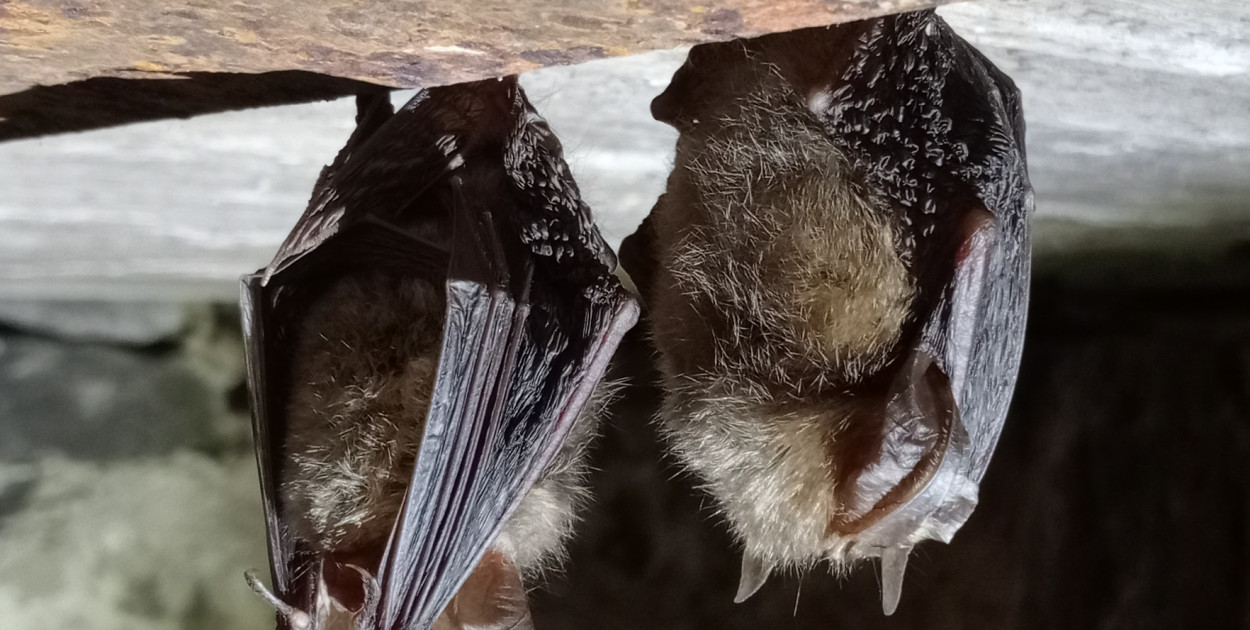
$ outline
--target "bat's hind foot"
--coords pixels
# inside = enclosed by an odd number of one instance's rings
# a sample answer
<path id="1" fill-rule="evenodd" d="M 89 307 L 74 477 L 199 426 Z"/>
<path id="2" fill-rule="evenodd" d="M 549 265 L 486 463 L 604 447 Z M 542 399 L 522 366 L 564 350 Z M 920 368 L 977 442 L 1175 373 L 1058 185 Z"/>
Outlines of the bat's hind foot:
<path id="1" fill-rule="evenodd" d="M 256 575 L 254 571 L 250 570 L 244 574 L 249 587 L 259 596 L 276 609 L 278 613 L 284 616 L 292 630 L 308 630 L 312 627 L 313 621 L 311 615 L 282 601 L 267 588 Z"/>

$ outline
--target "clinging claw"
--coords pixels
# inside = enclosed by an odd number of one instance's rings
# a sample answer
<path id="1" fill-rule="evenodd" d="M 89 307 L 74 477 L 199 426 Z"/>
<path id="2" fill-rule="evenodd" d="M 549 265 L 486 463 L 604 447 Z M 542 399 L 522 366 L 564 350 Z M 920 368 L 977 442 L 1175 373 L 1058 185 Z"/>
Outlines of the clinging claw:
<path id="1" fill-rule="evenodd" d="M 313 622 L 312 617 L 307 613 L 283 602 L 276 596 L 260 581 L 254 570 L 246 570 L 244 575 L 248 585 L 254 592 L 272 606 L 287 619 L 289 627 L 293 630 L 311 630 Z"/>

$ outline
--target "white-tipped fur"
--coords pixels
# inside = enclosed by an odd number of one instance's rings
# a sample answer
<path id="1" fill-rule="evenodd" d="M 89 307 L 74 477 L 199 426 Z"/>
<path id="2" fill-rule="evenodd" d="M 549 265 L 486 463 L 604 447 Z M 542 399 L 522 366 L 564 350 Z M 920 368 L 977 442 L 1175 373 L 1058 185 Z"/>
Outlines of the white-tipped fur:
<path id="1" fill-rule="evenodd" d="M 702 479 L 702 486 L 718 500 L 718 505 L 744 548 L 744 553 L 776 568 L 803 568 L 821 559 L 843 560 L 843 552 L 848 540 L 826 534 L 829 523 L 839 506 L 835 500 L 833 470 L 826 444 L 830 429 L 829 413 L 812 409 L 803 414 L 780 415 L 776 409 L 731 393 L 735 388 L 708 378 L 677 379 L 668 379 L 669 389 L 661 413 L 665 437 L 679 459 Z"/>
<path id="2" fill-rule="evenodd" d="M 384 543 L 398 514 L 418 453 L 437 368 L 445 305 L 444 288 L 421 279 L 374 273 L 340 278 L 313 302 L 299 331 L 292 359 L 292 389 L 287 412 L 288 434 L 280 494 L 294 533 L 328 552 L 354 552 Z M 585 448 L 596 431 L 596 420 L 613 387 L 601 386 L 571 430 L 567 441 L 505 526 L 495 546 L 525 575 L 534 575 L 559 558 L 575 521 L 575 511 L 585 499 Z"/>
<path id="3" fill-rule="evenodd" d="M 800 100 L 779 78 L 762 71 L 756 88 L 716 109 L 712 117 L 682 132 L 667 193 L 656 209 L 656 229 L 666 243 L 660 258 L 667 291 L 677 291 L 696 312 L 725 319 L 723 342 L 734 346 L 717 353 L 715 371 L 765 368 L 774 377 L 801 385 L 823 385 L 832 375 L 851 383 L 881 367 L 909 314 L 913 290 L 890 220 L 851 176 L 845 158 Z M 817 381 L 804 384 L 785 364 L 798 362 Z M 769 343 L 748 345 L 739 342 L 751 335 L 764 335 Z M 683 318 L 660 303 L 660 317 Z"/>
<path id="4" fill-rule="evenodd" d="M 681 462 L 700 476 L 717 501 L 748 554 L 768 566 L 803 567 L 820 560 L 852 561 L 851 538 L 830 534 L 832 520 L 852 509 L 839 503 L 834 492 L 838 466 L 830 446 L 846 431 L 853 403 L 832 392 L 847 389 L 885 365 L 909 316 L 914 290 L 890 217 L 851 176 L 846 159 L 825 133 L 803 99 L 767 67 L 741 63 L 725 94 L 701 94 L 700 121 L 683 126 L 668 190 L 654 211 L 659 269 L 649 304 L 666 387 L 660 425 Z"/>
<path id="5" fill-rule="evenodd" d="M 622 386 L 622 382 L 605 380 L 599 383 L 578 419 L 571 429 L 561 449 L 506 523 L 494 546 L 511 560 L 527 579 L 540 577 L 545 571 L 562 563 L 565 558 L 565 544 L 572 533 L 577 520 L 577 514 L 589 499 L 587 450 L 610 403 Z"/>
<path id="6" fill-rule="evenodd" d="M 442 289 L 423 280 L 378 274 L 340 278 L 313 302 L 298 333 L 291 362 L 291 392 L 287 409 L 286 459 L 282 471 L 281 497 L 294 533 L 326 551 L 356 550 L 387 537 L 401 504 L 418 451 L 436 370 L 445 298 Z"/>

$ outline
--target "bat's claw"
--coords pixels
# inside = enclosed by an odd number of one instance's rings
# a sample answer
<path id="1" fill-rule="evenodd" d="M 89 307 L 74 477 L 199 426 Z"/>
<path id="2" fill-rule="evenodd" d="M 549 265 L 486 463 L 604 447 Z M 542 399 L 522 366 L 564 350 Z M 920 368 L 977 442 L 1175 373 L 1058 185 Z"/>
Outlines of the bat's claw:
<path id="1" fill-rule="evenodd" d="M 883 613 L 888 616 L 894 614 L 900 599 L 904 575 L 911 547 L 890 547 L 883 550 L 880 557 L 881 579 Z"/>
<path id="2" fill-rule="evenodd" d="M 244 573 L 248 586 L 259 596 L 276 609 L 278 613 L 286 617 L 289 627 L 293 630 L 309 630 L 313 624 L 312 617 L 307 613 L 283 602 L 264 585 L 256 575 L 254 570 L 249 570 Z"/>
<path id="3" fill-rule="evenodd" d="M 359 629 L 366 629 L 375 627 L 375 622 L 380 606 L 382 593 L 379 581 L 373 574 L 364 568 L 353 564 L 345 564 L 346 567 L 358 573 L 361 577 L 364 591 L 364 598 L 362 606 L 355 618 L 355 627 Z"/>
<path id="4" fill-rule="evenodd" d="M 774 568 L 770 563 L 749 553 L 744 553 L 739 586 L 734 599 L 735 604 L 744 602 L 757 593 L 764 584 Z"/>

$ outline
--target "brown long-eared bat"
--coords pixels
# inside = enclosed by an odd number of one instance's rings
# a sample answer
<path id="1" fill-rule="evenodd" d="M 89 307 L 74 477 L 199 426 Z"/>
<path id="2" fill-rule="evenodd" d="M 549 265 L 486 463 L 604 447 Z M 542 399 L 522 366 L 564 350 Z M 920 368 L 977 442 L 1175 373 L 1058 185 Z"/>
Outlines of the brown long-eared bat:
<path id="1" fill-rule="evenodd" d="M 614 276 L 615 256 L 598 233 L 564 161 L 559 143 L 512 78 L 423 90 L 396 113 L 386 94 L 358 98 L 357 128 L 332 165 L 323 170 L 308 207 L 270 265 L 243 279 L 242 304 L 255 439 L 268 533 L 273 592 L 249 574 L 249 583 L 278 609 L 278 627 L 300 630 L 342 627 L 370 630 L 530 627 L 523 582 L 559 552 L 584 489 L 582 454 L 603 396 L 600 380 L 617 343 L 637 319 L 638 307 Z"/>
<path id="2" fill-rule="evenodd" d="M 659 418 L 668 445 L 709 490 L 745 550 L 738 601 L 752 595 L 777 567 L 804 568 L 827 559 L 838 569 L 860 559 L 880 557 L 884 608 L 889 615 L 897 604 L 910 548 L 925 539 L 950 540 L 977 503 L 977 490 L 1000 432 L 1014 385 L 1022 346 L 1029 274 L 1028 223 L 1033 204 L 1024 151 L 1024 128 L 1016 86 L 930 10 L 743 41 L 695 46 L 667 89 L 651 104 L 654 116 L 679 130 L 674 169 L 652 213 L 621 249 L 623 264 L 640 289 L 666 392 Z"/>

